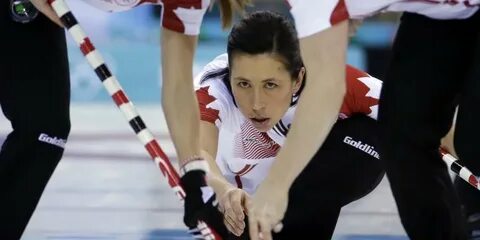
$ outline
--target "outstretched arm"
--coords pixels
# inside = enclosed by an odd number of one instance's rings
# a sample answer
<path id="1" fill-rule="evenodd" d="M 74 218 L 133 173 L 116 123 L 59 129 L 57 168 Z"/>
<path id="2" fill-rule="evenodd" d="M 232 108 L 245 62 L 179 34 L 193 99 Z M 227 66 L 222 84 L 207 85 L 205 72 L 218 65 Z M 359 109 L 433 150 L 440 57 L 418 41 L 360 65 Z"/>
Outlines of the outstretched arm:
<path id="1" fill-rule="evenodd" d="M 194 93 L 193 80 L 193 62 L 195 50 L 197 42 L 197 36 L 192 36 L 162 28 L 162 37 L 161 41 L 162 49 L 162 77 L 163 81 L 162 90 L 162 105 L 169 130 L 176 149 L 180 166 L 184 165 L 189 158 L 196 157 L 200 157 L 199 132 L 199 124 L 200 118 L 197 100 Z"/>
<path id="2" fill-rule="evenodd" d="M 212 187 L 216 193 L 223 192 L 227 190 L 228 186 L 231 186 L 223 176 L 215 160 L 217 151 L 218 139 L 218 130 L 214 124 L 207 122 L 201 121 L 200 126 L 200 134 L 202 141 L 201 145 L 202 151 L 205 156 L 210 168 L 208 175 L 207 181 L 208 185 Z"/>
<path id="3" fill-rule="evenodd" d="M 281 151 L 280 151 L 272 168 L 269 179 L 276 179 L 276 184 L 280 184 L 283 188 L 288 189 L 295 179 L 304 168 L 310 160 L 326 138 L 332 127 L 338 117 L 339 110 L 342 103 L 346 88 L 345 85 L 345 57 L 347 38 L 347 22 L 337 25 L 326 31 L 300 40 L 300 44 L 303 58 L 309 75 L 309 80 L 303 93 L 296 111 L 294 120 L 287 139 Z"/>
<path id="4" fill-rule="evenodd" d="M 253 201 L 248 204 L 250 235 L 253 240 L 257 240 L 260 232 L 265 240 L 271 239 L 271 231 L 282 219 L 287 206 L 289 188 L 295 179 L 304 168 L 326 138 L 338 116 L 339 111 L 345 92 L 345 59 L 347 43 L 347 33 L 348 25 L 346 20 L 326 30 L 304 38 L 300 39 L 300 44 L 302 55 L 309 77 L 304 91 L 299 101 L 294 120 L 287 139 L 282 149 L 279 153 L 265 181 L 261 184 L 254 197 Z"/>
<path id="5" fill-rule="evenodd" d="M 220 210 L 224 215 L 224 223 L 228 230 L 238 236 L 242 235 L 245 227 L 245 218 L 243 205 L 245 200 L 249 198 L 248 194 L 244 191 L 230 184 L 224 177 L 215 160 L 218 142 L 218 130 L 215 125 L 209 122 L 201 121 L 200 135 L 202 140 L 201 147 L 209 164 L 210 170 L 207 179 L 208 185 L 213 188 L 220 206 Z"/>

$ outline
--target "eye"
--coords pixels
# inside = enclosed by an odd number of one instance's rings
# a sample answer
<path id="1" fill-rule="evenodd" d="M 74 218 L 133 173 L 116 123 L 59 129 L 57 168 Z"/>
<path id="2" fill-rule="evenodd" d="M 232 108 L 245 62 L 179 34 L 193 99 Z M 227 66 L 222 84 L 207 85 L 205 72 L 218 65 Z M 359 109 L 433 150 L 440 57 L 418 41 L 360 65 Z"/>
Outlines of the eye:
<path id="1" fill-rule="evenodd" d="M 265 85 L 265 88 L 269 89 L 273 89 L 277 87 L 278 85 L 275 83 L 271 82 L 267 82 Z"/>
<path id="2" fill-rule="evenodd" d="M 238 82 L 237 85 L 238 86 L 241 88 L 249 88 L 250 86 L 251 85 L 247 82 L 243 81 L 244 82 L 240 81 L 242 82 Z"/>

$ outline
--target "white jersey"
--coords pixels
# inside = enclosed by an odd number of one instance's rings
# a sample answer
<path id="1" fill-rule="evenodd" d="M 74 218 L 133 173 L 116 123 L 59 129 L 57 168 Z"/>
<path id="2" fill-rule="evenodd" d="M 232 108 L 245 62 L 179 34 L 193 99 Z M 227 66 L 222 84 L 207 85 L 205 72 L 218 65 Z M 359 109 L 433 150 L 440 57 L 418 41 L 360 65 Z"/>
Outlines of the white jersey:
<path id="1" fill-rule="evenodd" d="M 129 10 L 143 4 L 153 4 L 162 5 L 162 26 L 170 30 L 188 35 L 198 35 L 200 31 L 200 27 L 202 22 L 203 17 L 210 4 L 210 0 L 191 0 L 187 1 L 181 0 L 107 0 L 82 0 L 97 8 L 105 11 L 116 12 Z"/>
<path id="2" fill-rule="evenodd" d="M 287 0 L 291 8 L 291 13 L 295 20 L 295 24 L 300 38 L 308 36 L 324 30 L 337 23 L 349 18 L 356 19 L 367 17 L 382 12 L 406 12 L 417 13 L 435 19 L 463 19 L 472 16 L 478 9 L 480 4 L 480 0 Z"/>
<path id="3" fill-rule="evenodd" d="M 202 82 L 205 76 L 228 66 L 228 56 L 224 54 L 219 56 L 209 63 L 195 79 L 197 96 L 202 120 L 215 124 L 219 131 L 218 148 L 216 159 L 217 164 L 225 177 L 229 182 L 243 189 L 250 194 L 253 194 L 268 172 L 277 154 L 284 142 L 295 113 L 296 106 L 291 106 L 279 122 L 269 132 L 261 132 L 255 129 L 250 122 L 239 110 L 235 105 L 233 97 L 222 80 L 222 76 L 214 76 Z M 355 68 L 347 65 L 347 92 L 339 114 L 339 118 L 347 118 L 353 114 L 364 114 L 376 119 L 378 110 L 378 103 L 382 82 Z"/>

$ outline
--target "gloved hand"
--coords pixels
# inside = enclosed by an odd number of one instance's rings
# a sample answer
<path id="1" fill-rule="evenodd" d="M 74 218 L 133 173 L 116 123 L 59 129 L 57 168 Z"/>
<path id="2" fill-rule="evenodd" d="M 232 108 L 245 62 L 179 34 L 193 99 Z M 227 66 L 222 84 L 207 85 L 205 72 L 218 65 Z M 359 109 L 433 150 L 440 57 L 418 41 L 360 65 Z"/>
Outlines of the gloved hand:
<path id="1" fill-rule="evenodd" d="M 225 239 L 221 236 L 228 236 L 228 231 L 223 224 L 223 217 L 215 205 L 217 203 L 214 196 L 206 203 L 204 203 L 202 195 L 202 187 L 206 187 L 206 173 L 208 170 L 208 165 L 205 160 L 196 160 L 186 164 L 181 169 L 182 176 L 180 180 L 180 183 L 186 194 L 184 205 L 184 224 L 190 229 L 190 233 L 197 237 L 202 237 L 199 239 L 211 239 L 220 240 Z"/>

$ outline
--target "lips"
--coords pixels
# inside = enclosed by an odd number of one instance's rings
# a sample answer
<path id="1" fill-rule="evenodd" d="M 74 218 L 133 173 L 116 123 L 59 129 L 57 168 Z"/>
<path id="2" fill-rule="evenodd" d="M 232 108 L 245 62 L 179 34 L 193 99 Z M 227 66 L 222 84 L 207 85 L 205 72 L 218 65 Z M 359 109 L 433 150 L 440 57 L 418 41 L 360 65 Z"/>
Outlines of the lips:
<path id="1" fill-rule="evenodd" d="M 271 118 L 250 118 L 251 121 L 255 128 L 259 129 L 263 129 L 267 127 L 268 127 L 268 123 L 270 119 Z"/>
<path id="2" fill-rule="evenodd" d="M 252 121 L 260 123 L 266 121 L 264 120 L 268 120 L 268 118 L 251 118 Z"/>

